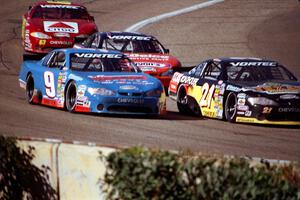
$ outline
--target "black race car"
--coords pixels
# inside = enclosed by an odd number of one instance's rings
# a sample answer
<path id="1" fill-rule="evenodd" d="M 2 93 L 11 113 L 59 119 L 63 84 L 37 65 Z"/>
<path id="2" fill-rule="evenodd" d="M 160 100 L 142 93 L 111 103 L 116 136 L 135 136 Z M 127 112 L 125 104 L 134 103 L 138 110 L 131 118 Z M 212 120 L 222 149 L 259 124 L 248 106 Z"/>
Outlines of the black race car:
<path id="1" fill-rule="evenodd" d="M 176 72 L 173 76 L 169 88 L 169 96 L 173 99 L 177 101 L 177 105 L 180 112 L 185 114 L 189 113 L 213 118 L 224 119 L 231 122 L 258 123 L 265 124 L 294 125 L 300 125 L 300 83 L 294 75 L 283 66 L 274 61 L 255 58 L 223 58 L 221 59 L 212 59 L 202 62 L 187 73 L 180 73 Z"/>

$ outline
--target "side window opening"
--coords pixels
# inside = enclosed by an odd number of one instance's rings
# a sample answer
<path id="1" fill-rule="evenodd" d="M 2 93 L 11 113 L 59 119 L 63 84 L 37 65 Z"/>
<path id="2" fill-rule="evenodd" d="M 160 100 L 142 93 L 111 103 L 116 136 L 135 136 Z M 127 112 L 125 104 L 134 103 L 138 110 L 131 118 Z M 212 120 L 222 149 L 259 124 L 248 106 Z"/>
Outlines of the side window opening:
<path id="1" fill-rule="evenodd" d="M 212 80 L 218 79 L 221 74 L 221 69 L 220 65 L 213 62 L 214 63 L 210 63 L 206 68 L 204 72 L 204 78 L 210 79 L 214 79 Z"/>

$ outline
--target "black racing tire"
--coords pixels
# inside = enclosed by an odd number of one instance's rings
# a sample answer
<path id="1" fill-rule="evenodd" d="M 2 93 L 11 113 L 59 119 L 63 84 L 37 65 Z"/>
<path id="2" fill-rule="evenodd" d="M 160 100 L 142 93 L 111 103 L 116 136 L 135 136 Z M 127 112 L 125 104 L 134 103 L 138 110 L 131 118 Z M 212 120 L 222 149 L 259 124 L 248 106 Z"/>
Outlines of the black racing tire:
<path id="1" fill-rule="evenodd" d="M 33 100 L 34 98 L 34 80 L 31 74 L 29 74 L 26 79 L 26 86 L 25 95 L 26 99 L 29 104 L 34 104 Z"/>
<path id="2" fill-rule="evenodd" d="M 225 113 L 225 119 L 230 122 L 232 122 L 230 123 L 236 122 L 237 106 L 237 97 L 235 93 L 231 92 L 232 93 L 229 93 L 226 99 L 225 106 L 224 115 Z"/>
<path id="3" fill-rule="evenodd" d="M 187 115 L 190 115 L 191 113 L 191 111 L 188 104 L 188 97 L 185 89 L 182 85 L 182 87 L 180 87 L 178 91 L 177 102 L 177 107 L 180 113 Z"/>
<path id="4" fill-rule="evenodd" d="M 76 103 L 77 97 L 77 90 L 76 85 L 74 81 L 71 81 L 68 85 L 66 90 L 65 99 L 65 106 L 67 110 L 67 111 L 72 112 L 76 111 L 75 110 Z"/>

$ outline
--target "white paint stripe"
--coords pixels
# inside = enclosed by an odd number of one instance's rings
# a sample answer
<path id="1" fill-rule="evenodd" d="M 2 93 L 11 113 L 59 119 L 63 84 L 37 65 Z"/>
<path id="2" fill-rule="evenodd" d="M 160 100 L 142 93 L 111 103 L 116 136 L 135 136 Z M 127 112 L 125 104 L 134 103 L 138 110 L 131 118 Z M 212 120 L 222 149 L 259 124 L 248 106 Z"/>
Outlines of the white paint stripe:
<path id="1" fill-rule="evenodd" d="M 125 29 L 125 31 L 129 32 L 136 31 L 140 29 L 145 26 L 155 22 L 159 21 L 163 19 L 172 17 L 178 15 L 194 11 L 195 10 L 207 7 L 225 1 L 223 0 L 211 0 L 206 2 L 205 2 L 189 7 L 178 10 L 171 12 L 159 15 L 139 22 Z"/>

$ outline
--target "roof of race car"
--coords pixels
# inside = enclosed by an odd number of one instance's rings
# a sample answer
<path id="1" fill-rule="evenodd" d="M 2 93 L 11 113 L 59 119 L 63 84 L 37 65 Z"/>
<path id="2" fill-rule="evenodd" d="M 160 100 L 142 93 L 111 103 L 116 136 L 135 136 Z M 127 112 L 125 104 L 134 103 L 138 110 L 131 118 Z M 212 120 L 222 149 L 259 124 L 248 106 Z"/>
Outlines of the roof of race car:
<path id="1" fill-rule="evenodd" d="M 101 37 L 116 36 L 130 36 L 145 37 L 150 37 L 151 39 L 155 39 L 156 41 L 156 38 L 154 36 L 141 33 L 137 32 L 127 32 L 115 31 L 112 31 L 108 32 L 98 32 L 97 34 L 101 35 Z"/>
<path id="2" fill-rule="evenodd" d="M 75 3 L 73 3 L 69 1 L 39 1 L 41 2 L 36 2 L 32 5 L 34 6 L 45 5 L 62 5 L 77 6 L 84 7 L 83 5 Z"/>

